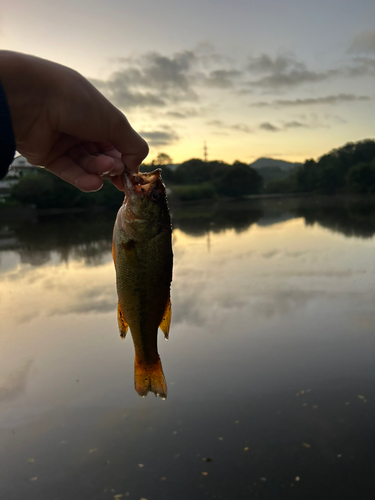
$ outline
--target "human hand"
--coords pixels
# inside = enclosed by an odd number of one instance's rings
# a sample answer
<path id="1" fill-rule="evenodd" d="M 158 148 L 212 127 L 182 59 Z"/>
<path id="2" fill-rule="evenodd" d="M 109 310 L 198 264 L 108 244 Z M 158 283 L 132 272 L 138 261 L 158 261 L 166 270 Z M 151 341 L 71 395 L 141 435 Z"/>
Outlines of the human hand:
<path id="1" fill-rule="evenodd" d="M 0 51 L 0 78 L 6 93 L 11 115 L 17 150 L 32 164 L 42 166 L 83 191 L 95 191 L 101 188 L 104 177 L 109 177 L 119 189 L 123 189 L 122 173 L 125 166 L 135 172 L 148 153 L 147 143 L 136 133 L 122 113 L 116 108 L 90 83 L 78 73 L 62 65 L 28 55 L 6 51 Z"/>

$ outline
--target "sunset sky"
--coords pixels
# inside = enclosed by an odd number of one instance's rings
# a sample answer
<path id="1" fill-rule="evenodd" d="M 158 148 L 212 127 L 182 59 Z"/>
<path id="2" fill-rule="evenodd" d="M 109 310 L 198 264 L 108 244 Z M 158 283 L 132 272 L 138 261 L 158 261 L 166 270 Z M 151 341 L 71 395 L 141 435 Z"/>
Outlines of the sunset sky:
<path id="1" fill-rule="evenodd" d="M 371 0 L 230 0 L 172 0 L 63 0 L 3 0 L 0 15 L 0 48 L 34 54 L 72 67 L 91 80 L 94 85 L 125 113 L 133 126 L 150 144 L 150 160 L 160 152 L 168 153 L 176 163 L 194 157 L 203 158 L 203 143 L 207 141 L 209 159 L 251 162 L 262 156 L 298 161 L 317 157 L 348 142 L 374 137 L 375 95 L 375 3 Z"/>

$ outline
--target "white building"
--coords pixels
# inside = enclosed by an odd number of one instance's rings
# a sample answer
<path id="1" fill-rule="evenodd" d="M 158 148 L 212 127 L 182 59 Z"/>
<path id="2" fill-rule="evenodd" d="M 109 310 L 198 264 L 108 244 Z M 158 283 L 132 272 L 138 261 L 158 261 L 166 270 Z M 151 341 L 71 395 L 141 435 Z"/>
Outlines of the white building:
<path id="1" fill-rule="evenodd" d="M 41 167 L 32 165 L 28 162 L 24 156 L 17 156 L 13 161 L 11 165 L 8 173 L 4 179 L 0 181 L 0 198 L 5 198 L 9 196 L 11 187 L 18 182 L 19 178 L 23 176 L 26 173 L 32 172 L 37 170 Z"/>
<path id="2" fill-rule="evenodd" d="M 25 173 L 32 172 L 39 169 L 41 167 L 33 165 L 32 165 L 27 161 L 25 157 L 21 156 L 17 156 L 13 161 L 11 165 L 8 173 L 6 177 L 6 179 L 12 179 L 17 178 L 17 179 Z"/>

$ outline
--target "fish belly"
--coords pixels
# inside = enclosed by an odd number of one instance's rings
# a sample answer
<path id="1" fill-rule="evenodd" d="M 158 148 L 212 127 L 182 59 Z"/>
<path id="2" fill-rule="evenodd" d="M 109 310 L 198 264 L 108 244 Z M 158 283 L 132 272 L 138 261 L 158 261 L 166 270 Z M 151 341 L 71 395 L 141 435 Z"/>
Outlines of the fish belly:
<path id="1" fill-rule="evenodd" d="M 167 231 L 163 231 L 147 242 L 137 242 L 127 239 L 120 231 L 114 238 L 115 252 L 116 282 L 119 304 L 124 319 L 130 329 L 135 349 L 135 383 L 137 392 L 143 396 L 150 391 L 166 397 L 166 386 L 157 347 L 157 338 L 158 328 L 170 303 L 170 288 L 172 273 L 172 261 L 171 236 Z"/>

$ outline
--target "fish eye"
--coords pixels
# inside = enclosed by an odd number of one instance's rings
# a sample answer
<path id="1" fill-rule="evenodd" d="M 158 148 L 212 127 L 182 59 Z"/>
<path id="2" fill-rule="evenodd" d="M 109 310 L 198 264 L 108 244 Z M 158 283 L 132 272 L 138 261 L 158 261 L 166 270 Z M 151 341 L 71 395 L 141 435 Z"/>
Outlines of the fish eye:
<path id="1" fill-rule="evenodd" d="M 160 191 L 154 191 L 151 196 L 152 196 L 153 201 L 154 200 L 157 200 L 160 196 Z"/>

